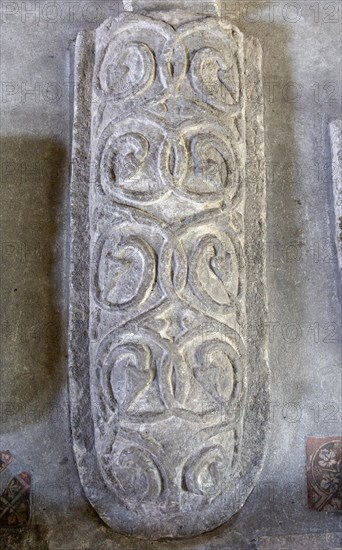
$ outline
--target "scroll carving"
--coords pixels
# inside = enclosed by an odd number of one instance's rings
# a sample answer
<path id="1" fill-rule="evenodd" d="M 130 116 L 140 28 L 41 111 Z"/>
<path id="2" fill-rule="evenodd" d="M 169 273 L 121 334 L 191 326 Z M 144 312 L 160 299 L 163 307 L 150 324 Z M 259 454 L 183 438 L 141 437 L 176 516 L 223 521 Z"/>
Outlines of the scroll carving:
<path id="1" fill-rule="evenodd" d="M 72 204 L 75 242 L 85 246 L 73 263 L 71 291 L 71 397 L 75 453 L 84 486 L 95 475 L 100 495 L 87 494 L 90 500 L 108 524 L 124 532 L 155 538 L 191 536 L 223 523 L 244 503 L 227 499 L 227 488 L 244 483 L 248 494 L 262 461 L 263 445 L 254 452 L 249 449 L 251 429 L 261 432 L 258 423 L 266 421 L 265 410 L 247 425 L 245 412 L 252 402 L 257 408 L 259 398 L 250 387 L 264 388 L 266 368 L 262 335 L 255 354 L 250 347 L 248 285 L 252 285 L 247 247 L 253 242 L 253 227 L 262 227 L 264 173 L 259 169 L 253 221 L 246 168 L 247 159 L 262 161 L 262 153 L 247 136 L 248 126 L 257 121 L 256 134 L 262 137 L 262 104 L 251 108 L 246 99 L 246 77 L 254 72 L 260 78 L 259 47 L 253 53 L 236 27 L 213 19 L 180 24 L 140 15 L 126 16 L 108 21 L 94 33 L 80 37 L 76 70 L 89 74 L 83 113 L 91 119 L 82 201 L 86 208 L 78 222 L 75 205 L 81 184 L 75 171 Z M 260 304 L 250 317 L 262 323 L 266 299 L 261 286 Z M 74 149 L 81 163 L 78 141 L 78 120 L 76 116 Z M 263 271 L 263 245 L 260 241 L 255 248 Z M 87 325 L 76 324 L 80 313 Z M 84 88 L 79 85 L 78 102 Z"/>

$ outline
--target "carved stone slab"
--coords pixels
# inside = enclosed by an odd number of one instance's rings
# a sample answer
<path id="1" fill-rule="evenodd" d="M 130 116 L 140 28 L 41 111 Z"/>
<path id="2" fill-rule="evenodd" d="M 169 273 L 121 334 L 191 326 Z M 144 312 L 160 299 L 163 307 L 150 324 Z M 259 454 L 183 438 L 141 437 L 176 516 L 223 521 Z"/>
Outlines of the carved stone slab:
<path id="1" fill-rule="evenodd" d="M 252 488 L 263 461 L 268 407 L 268 376 L 265 342 L 265 189 L 263 139 L 263 106 L 261 88 L 261 50 L 257 40 L 245 38 L 236 27 L 213 18 L 201 19 L 184 13 L 126 14 L 106 21 L 97 31 L 79 34 L 75 58 L 76 87 L 71 200 L 70 373 L 71 419 L 75 454 L 82 483 L 88 499 L 108 525 L 122 532 L 150 538 L 194 536 L 222 524 L 241 507 Z"/>

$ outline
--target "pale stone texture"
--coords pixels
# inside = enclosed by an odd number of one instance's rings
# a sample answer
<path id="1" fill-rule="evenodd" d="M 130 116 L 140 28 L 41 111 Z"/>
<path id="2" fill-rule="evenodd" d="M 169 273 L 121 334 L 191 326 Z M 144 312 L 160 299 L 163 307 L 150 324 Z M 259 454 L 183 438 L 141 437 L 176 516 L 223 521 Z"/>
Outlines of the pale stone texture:
<path id="1" fill-rule="evenodd" d="M 213 18 L 192 21 L 191 13 L 171 11 L 161 15 L 128 15 L 105 21 L 95 34 L 81 33 L 75 52 L 76 82 L 71 213 L 72 233 L 70 304 L 70 394 L 75 453 L 83 487 L 91 503 L 109 525 L 122 532 L 150 538 L 193 536 L 221 525 L 241 507 L 253 486 L 264 459 L 268 407 L 268 374 L 265 339 L 266 296 L 265 287 L 265 174 L 260 43 L 244 37 L 236 27 Z M 252 87 L 255 96 L 246 96 Z"/>
<path id="2" fill-rule="evenodd" d="M 32 523 L 27 531 L 8 529 L 0 533 L 1 548 L 71 550 L 79 549 L 176 550 L 254 550 L 261 536 L 273 537 L 273 550 L 280 544 L 279 537 L 341 531 L 341 515 L 307 510 L 305 446 L 307 436 L 336 436 L 340 430 L 341 358 L 341 330 L 340 273 L 337 265 L 329 122 L 342 117 L 340 96 L 341 16 L 340 4 L 333 1 L 328 10 L 325 2 L 294 2 L 302 11 L 298 16 L 288 0 L 273 3 L 274 15 L 264 0 L 255 0 L 261 11 L 245 15 L 245 2 L 225 1 L 227 18 L 248 36 L 256 36 L 262 44 L 265 105 L 266 155 L 268 174 L 268 230 L 267 281 L 271 324 L 275 328 L 269 339 L 271 386 L 270 450 L 258 484 L 239 512 L 220 528 L 191 540 L 143 541 L 117 534 L 103 523 L 82 492 L 73 456 L 68 409 L 66 339 L 68 304 L 68 206 L 72 108 L 68 50 L 81 29 L 94 29 L 120 9 L 118 1 L 100 0 L 98 12 L 85 9 L 89 1 L 75 2 L 70 17 L 66 0 L 53 0 L 59 10 L 53 23 L 47 22 L 46 1 L 35 2 L 37 17 L 25 15 L 24 8 L 33 8 L 33 2 L 1 3 L 15 14 L 2 16 L 1 31 L 2 110 L 1 123 L 1 237 L 2 241 L 1 298 L 1 448 L 13 450 L 33 476 Z M 298 85 L 298 98 L 292 101 L 285 97 L 289 81 Z M 59 93 L 48 97 L 43 87 L 50 82 Z M 25 96 L 25 90 L 36 89 L 36 93 Z"/>

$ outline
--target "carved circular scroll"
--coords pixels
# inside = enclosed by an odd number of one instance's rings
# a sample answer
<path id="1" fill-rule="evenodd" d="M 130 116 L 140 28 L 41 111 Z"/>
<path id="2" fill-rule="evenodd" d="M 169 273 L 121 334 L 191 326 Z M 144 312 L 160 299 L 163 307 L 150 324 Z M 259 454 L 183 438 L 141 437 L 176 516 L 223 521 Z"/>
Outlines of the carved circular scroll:
<path id="1" fill-rule="evenodd" d="M 194 203 L 213 204 L 223 199 L 229 204 L 235 205 L 241 198 L 242 180 L 242 169 L 239 162 L 239 153 L 235 138 L 227 129 L 226 133 L 219 125 L 202 125 L 201 129 L 187 125 L 171 132 L 160 124 L 152 120 L 147 121 L 128 119 L 118 127 L 110 125 L 102 135 L 97 156 L 97 182 L 106 195 L 121 203 L 148 204 L 157 201 L 172 191 L 176 195 Z"/>
<path id="2" fill-rule="evenodd" d="M 132 224 L 123 224 L 110 233 L 99 238 L 94 248 L 93 255 L 94 268 L 92 272 L 91 284 L 93 295 L 98 305 L 108 310 L 127 309 L 144 305 L 150 298 L 156 283 L 156 263 L 157 253 L 154 249 L 154 245 L 151 232 L 147 227 L 142 234 L 140 227 Z"/>
<path id="3" fill-rule="evenodd" d="M 153 52 L 146 44 L 133 42 L 125 45 L 121 40 L 120 43 L 113 43 L 107 52 L 100 70 L 99 77 L 101 88 L 106 94 L 110 95 L 113 99 L 120 100 L 124 98 L 129 99 L 139 94 L 143 94 L 153 83 L 155 76 L 155 62 Z"/>

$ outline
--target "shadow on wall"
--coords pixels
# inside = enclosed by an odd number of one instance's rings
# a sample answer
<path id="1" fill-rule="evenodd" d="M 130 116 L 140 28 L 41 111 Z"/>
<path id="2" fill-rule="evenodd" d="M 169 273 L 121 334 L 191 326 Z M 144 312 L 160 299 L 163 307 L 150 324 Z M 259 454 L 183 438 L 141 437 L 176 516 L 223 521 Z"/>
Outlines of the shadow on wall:
<path id="1" fill-rule="evenodd" d="M 61 229 L 63 221 L 63 183 L 67 177 L 67 163 L 65 151 L 61 144 L 51 139 L 39 140 L 23 136 L 1 140 L 1 186 L 0 190 L 1 208 L 1 283 L 0 287 L 1 323 L 1 366 L 0 393 L 1 433 L 8 433 L 49 416 L 60 387 L 66 382 L 66 370 L 61 363 L 65 354 L 65 319 L 62 334 L 63 298 L 63 275 L 62 266 L 66 243 L 61 244 Z"/>

